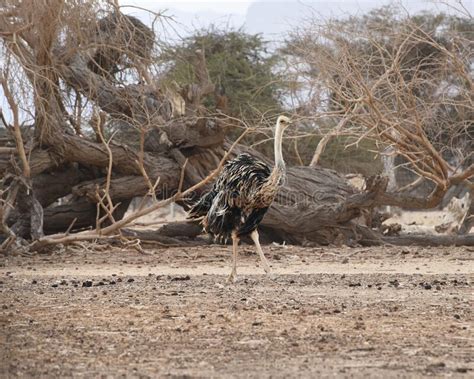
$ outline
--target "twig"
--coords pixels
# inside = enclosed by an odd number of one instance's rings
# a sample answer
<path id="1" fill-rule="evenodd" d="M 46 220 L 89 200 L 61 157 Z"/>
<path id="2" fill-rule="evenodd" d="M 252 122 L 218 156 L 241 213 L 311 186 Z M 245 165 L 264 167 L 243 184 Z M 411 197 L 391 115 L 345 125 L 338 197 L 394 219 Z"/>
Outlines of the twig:
<path id="1" fill-rule="evenodd" d="M 184 163 L 181 171 L 179 183 L 178 188 L 178 192 L 179 194 L 182 190 L 183 183 L 184 181 L 185 171 L 188 161 L 187 157 Z"/>
<path id="2" fill-rule="evenodd" d="M 353 110 L 352 108 L 348 109 L 339 122 L 329 133 L 325 134 L 318 144 L 312 159 L 309 166 L 312 167 L 316 167 L 323 152 L 327 144 L 331 138 L 338 135 L 342 128 L 344 128 L 346 124 L 350 121 L 354 114 L 356 114 L 359 110 L 359 104 L 356 105 Z"/>
<path id="3" fill-rule="evenodd" d="M 0 81 L 2 85 L 3 91 L 13 115 L 13 131 L 17 149 L 22 163 L 23 171 L 23 176 L 26 178 L 30 178 L 30 168 L 25 149 L 21 132 L 19 121 L 18 107 L 11 92 L 7 83 L 6 77 L 2 74 L 0 77 Z"/>
<path id="4" fill-rule="evenodd" d="M 97 197 L 98 205 L 106 212 L 105 216 L 97 220 L 96 227 L 96 231 L 100 234 L 100 228 L 103 221 L 108 217 L 113 224 L 115 221 L 113 214 L 118 205 L 114 206 L 113 202 L 111 198 L 110 193 L 111 178 L 113 167 L 113 156 L 110 144 L 115 134 L 114 132 L 107 142 L 105 139 L 103 133 L 103 126 L 105 123 L 106 114 L 102 112 L 96 112 L 95 116 L 97 120 L 95 127 L 97 135 L 107 151 L 108 157 L 108 163 L 106 180 L 106 184 L 102 194 L 101 195 L 97 189 Z M 105 205 L 104 200 L 108 200 Z M 99 208 L 98 213 L 99 215 Z"/>
<path id="5" fill-rule="evenodd" d="M 67 234 L 68 236 L 70 232 L 75 224 L 77 220 L 77 217 L 73 219 L 73 220 L 67 229 L 64 234 L 67 236 Z"/>

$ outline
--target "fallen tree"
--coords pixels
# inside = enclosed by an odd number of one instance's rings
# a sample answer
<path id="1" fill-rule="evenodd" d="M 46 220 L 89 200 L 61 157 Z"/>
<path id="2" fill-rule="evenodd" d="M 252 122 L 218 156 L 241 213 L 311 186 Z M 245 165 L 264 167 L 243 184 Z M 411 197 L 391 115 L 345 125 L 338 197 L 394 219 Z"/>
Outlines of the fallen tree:
<path id="1" fill-rule="evenodd" d="M 154 32 L 136 18 L 122 14 L 115 3 L 103 5 L 93 1 L 77 4 L 43 0 L 39 2 L 8 2 L 0 8 L 0 36 L 8 57 L 2 74 L 1 83 L 13 117 L 8 121 L 2 116 L 11 137 L 2 140 L 4 148 L 0 150 L 0 171 L 2 175 L 1 216 L 2 249 L 10 248 L 23 239 L 32 243 L 30 248 L 39 249 L 54 244 L 101 238 L 138 238 L 122 229 L 138 217 L 174 202 L 187 205 L 209 187 L 225 160 L 242 151 L 247 151 L 272 164 L 254 149 L 226 140 L 228 128 L 240 122 L 249 133 L 253 127 L 202 104 L 204 99 L 215 94 L 215 87 L 208 75 L 204 51 L 197 50 L 194 59 L 195 83 L 182 83 L 178 89 L 161 87 L 159 76 L 153 76 L 151 69 Z M 356 218 L 380 205 L 398 205 L 410 202 L 413 207 L 426 208 L 436 205 L 450 186 L 471 178 L 474 167 L 447 175 L 447 164 L 424 137 L 422 129 L 414 129 L 409 134 L 415 136 L 416 146 L 395 140 L 403 148 L 426 148 L 434 159 L 411 161 L 420 173 L 425 173 L 438 185 L 430 197 L 423 199 L 406 198 L 401 194 L 387 192 L 387 180 L 382 177 L 369 178 L 363 191 L 354 189 L 342 175 L 314 164 L 310 167 L 289 167 L 287 181 L 262 223 L 262 233 L 267 241 L 309 242 L 323 244 L 356 242 L 368 237 L 379 244 L 382 236 L 369 229 L 357 226 Z M 152 196 L 154 204 L 123 218 L 130 200 L 138 196 Z M 18 104 L 25 105 L 31 98 L 34 104 L 32 124 L 27 127 L 20 121 Z M 363 110 L 377 116 L 380 112 L 375 103 L 376 92 L 368 90 L 362 101 L 368 104 Z M 160 240 L 177 242 L 174 236 L 162 234 Z M 17 94 L 18 87 L 28 91 L 22 99 Z M 393 127 L 393 122 L 381 116 L 381 122 Z M 100 7 L 102 17 L 98 18 L 95 8 Z M 394 140 L 385 131 L 378 134 Z M 190 233 L 187 226 L 181 230 L 184 235 Z"/>

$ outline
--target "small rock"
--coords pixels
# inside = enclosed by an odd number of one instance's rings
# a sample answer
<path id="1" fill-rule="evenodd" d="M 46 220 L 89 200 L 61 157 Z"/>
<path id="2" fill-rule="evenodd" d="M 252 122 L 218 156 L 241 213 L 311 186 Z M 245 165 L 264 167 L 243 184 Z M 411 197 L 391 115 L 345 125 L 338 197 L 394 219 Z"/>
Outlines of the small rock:
<path id="1" fill-rule="evenodd" d="M 424 289 L 428 290 L 432 289 L 432 288 L 431 284 L 427 283 L 424 285 Z"/>
<path id="2" fill-rule="evenodd" d="M 396 279 L 389 281 L 390 284 L 395 287 L 399 287 L 400 284 L 398 280 Z"/>
<path id="3" fill-rule="evenodd" d="M 135 282 L 134 281 L 134 279 L 132 278 L 130 278 L 126 281 L 129 283 Z"/>
<path id="4" fill-rule="evenodd" d="M 355 283 L 349 283 L 349 285 L 347 286 L 352 287 L 357 287 L 361 286 L 361 283 L 359 282 Z"/>
<path id="5" fill-rule="evenodd" d="M 82 283 L 82 287 L 92 287 L 93 283 L 91 280 L 87 280 Z"/>
<path id="6" fill-rule="evenodd" d="M 429 365 L 428 367 L 427 365 L 427 370 L 435 370 L 437 369 L 446 367 L 446 364 L 443 362 L 437 362 L 439 363 L 434 363 Z"/>
<path id="7" fill-rule="evenodd" d="M 185 275 L 187 276 L 178 276 L 171 278 L 171 281 L 186 281 L 191 279 L 189 275 Z"/>

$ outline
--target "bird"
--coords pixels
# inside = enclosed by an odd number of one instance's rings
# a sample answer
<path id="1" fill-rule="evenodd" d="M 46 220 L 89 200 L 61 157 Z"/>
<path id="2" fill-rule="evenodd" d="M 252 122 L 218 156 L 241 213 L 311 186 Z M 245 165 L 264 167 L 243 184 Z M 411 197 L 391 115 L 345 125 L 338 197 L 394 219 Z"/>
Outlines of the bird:
<path id="1" fill-rule="evenodd" d="M 233 284 L 237 279 L 237 250 L 240 239 L 245 236 L 250 236 L 255 246 L 263 268 L 266 273 L 270 275 L 270 267 L 261 247 L 259 239 L 258 227 L 274 199 L 279 188 L 284 182 L 286 175 L 286 168 L 282 153 L 282 140 L 285 129 L 291 124 L 291 119 L 281 114 L 277 119 L 275 130 L 274 147 L 274 165 L 272 170 L 266 163 L 247 153 L 242 153 L 224 165 L 211 190 L 203 195 L 188 211 L 188 218 L 201 221 L 204 231 L 212 235 L 219 240 L 225 240 L 232 239 L 232 270 L 227 281 Z"/>

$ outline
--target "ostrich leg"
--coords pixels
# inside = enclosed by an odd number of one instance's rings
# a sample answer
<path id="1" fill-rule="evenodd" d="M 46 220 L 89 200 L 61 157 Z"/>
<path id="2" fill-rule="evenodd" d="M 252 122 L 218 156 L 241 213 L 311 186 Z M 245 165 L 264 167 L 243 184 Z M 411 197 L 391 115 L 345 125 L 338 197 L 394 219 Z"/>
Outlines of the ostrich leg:
<path id="1" fill-rule="evenodd" d="M 269 264 L 263 253 L 259 240 L 259 235 L 257 230 L 254 230 L 250 235 L 256 247 L 257 252 L 260 258 L 264 270 L 268 275 L 271 272 Z"/>
<path id="2" fill-rule="evenodd" d="M 232 266 L 232 270 L 227 280 L 228 283 L 235 283 L 235 282 L 237 278 L 237 269 L 236 271 L 237 265 L 237 256 L 238 252 L 237 251 L 239 240 L 239 239 L 234 231 L 232 234 L 233 247 Z"/>

